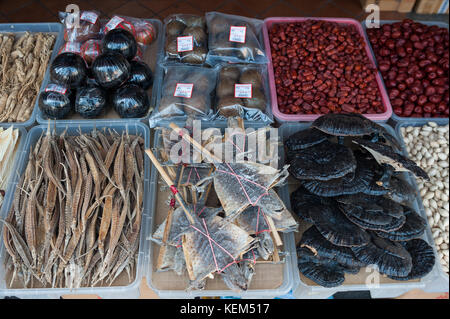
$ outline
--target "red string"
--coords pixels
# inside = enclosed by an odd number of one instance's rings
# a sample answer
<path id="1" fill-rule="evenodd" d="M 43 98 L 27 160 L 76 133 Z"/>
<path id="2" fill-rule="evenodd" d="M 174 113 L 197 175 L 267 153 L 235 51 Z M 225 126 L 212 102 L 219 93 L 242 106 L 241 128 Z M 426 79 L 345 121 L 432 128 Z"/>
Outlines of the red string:
<path id="1" fill-rule="evenodd" d="M 207 233 L 206 234 L 199 229 L 193 225 L 191 225 L 192 228 L 208 238 L 213 256 L 214 261 L 216 265 L 216 271 L 219 273 L 224 272 L 222 271 L 233 264 L 238 262 L 232 255 L 231 253 L 230 253 L 213 239 L 211 237 L 209 234 L 205 220 L 205 219 L 202 218 L 204 226 L 205 229 Z M 229 256 L 234 260 L 230 263 L 221 269 L 219 269 L 217 261 L 214 250 L 212 244 L 213 243 L 222 250 Z"/>
<path id="2" fill-rule="evenodd" d="M 171 184 L 170 189 L 175 196 L 178 192 L 177 188 L 173 185 L 172 186 Z"/>
<path id="3" fill-rule="evenodd" d="M 259 217 L 261 212 L 265 220 L 267 225 L 268 225 L 268 222 L 266 216 L 262 210 L 261 207 L 258 207 L 257 222 L 255 232 L 256 236 L 257 235 L 264 232 L 270 232 L 270 229 L 264 229 L 260 231 L 258 231 L 259 223 Z"/>
<path id="4" fill-rule="evenodd" d="M 241 153 L 244 152 L 246 143 L 245 144 L 246 140 L 244 137 L 244 150 L 241 150 L 233 141 L 232 137 L 239 134 L 243 135 L 245 137 L 246 135 L 244 131 L 243 133 L 238 131 L 237 132 L 233 132 L 229 137 L 228 139 L 230 143 L 238 149 Z"/>
<path id="5" fill-rule="evenodd" d="M 216 171 L 228 174 L 234 176 L 238 181 L 240 185 L 243 190 L 244 194 L 247 198 L 248 202 L 254 207 L 263 196 L 268 195 L 268 189 L 265 187 L 253 181 L 236 174 L 229 164 L 230 163 L 225 163 L 231 171 L 231 172 L 226 171 L 222 170 L 216 169 Z M 253 203 L 248 194 L 245 188 L 241 182 L 241 179 L 248 182 L 253 184 L 263 189 L 265 192 L 257 198 L 255 202 Z"/>
<path id="6" fill-rule="evenodd" d="M 172 198 L 170 202 L 170 206 L 173 207 L 175 207 L 175 201 L 176 203 L 175 198 Z"/>

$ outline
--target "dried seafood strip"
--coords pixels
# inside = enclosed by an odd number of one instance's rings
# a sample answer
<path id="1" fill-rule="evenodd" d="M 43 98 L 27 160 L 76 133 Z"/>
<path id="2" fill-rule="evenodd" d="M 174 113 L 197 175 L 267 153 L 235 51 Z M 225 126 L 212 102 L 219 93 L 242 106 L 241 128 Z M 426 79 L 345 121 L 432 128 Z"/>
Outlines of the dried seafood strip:
<path id="1" fill-rule="evenodd" d="M 14 262 L 8 265 L 13 274 L 10 285 L 32 288 L 52 287 L 67 288 L 91 287 L 97 285 L 111 285 L 119 275 L 125 271 L 131 282 L 136 263 L 143 204 L 143 176 L 138 167 L 143 160 L 136 157 L 136 148 L 143 157 L 143 139 L 138 136 L 114 133 L 106 134 L 102 141 L 98 137 L 103 134 L 96 131 L 78 136 L 68 136 L 65 131 L 59 136 L 54 135 L 48 129 L 47 134 L 43 134 L 30 154 L 27 166 L 16 189 L 13 205 L 3 228 L 3 239 L 8 254 Z M 104 149 L 105 144 L 122 145 L 118 148 Z M 111 176 L 127 185 L 113 183 Z M 107 138 L 113 143 L 104 144 Z M 119 148 L 124 150 L 121 154 Z"/>

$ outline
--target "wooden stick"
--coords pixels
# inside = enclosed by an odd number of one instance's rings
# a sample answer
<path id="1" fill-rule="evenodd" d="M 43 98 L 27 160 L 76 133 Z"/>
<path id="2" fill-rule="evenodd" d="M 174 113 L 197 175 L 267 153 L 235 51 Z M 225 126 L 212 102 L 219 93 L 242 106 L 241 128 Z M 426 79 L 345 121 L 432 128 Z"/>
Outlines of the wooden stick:
<path id="1" fill-rule="evenodd" d="M 181 135 L 183 139 L 190 143 L 202 153 L 206 157 L 212 162 L 218 163 L 222 162 L 221 160 L 211 153 L 199 143 L 192 138 L 191 138 L 189 134 L 184 134 L 184 133 L 180 127 L 179 127 L 174 123 L 170 123 L 169 125 L 177 134 Z"/>
<path id="2" fill-rule="evenodd" d="M 276 245 L 279 246 L 283 245 L 283 243 L 280 236 L 279 235 L 272 218 L 268 215 L 266 214 L 267 221 L 269 225 L 270 231 L 271 229 L 271 234 L 273 235 Z"/>
<path id="3" fill-rule="evenodd" d="M 173 207 L 170 207 L 167 217 L 164 231 L 162 241 L 163 245 L 161 245 L 157 261 L 157 266 L 155 267 L 159 270 L 161 269 L 164 255 L 165 255 L 167 246 L 167 240 L 169 236 L 171 226 L 172 222 L 172 218 L 174 209 Z"/>
<path id="4" fill-rule="evenodd" d="M 274 246 L 273 257 L 273 261 L 276 262 L 280 262 L 280 259 L 278 250 L 277 245 Z M 271 233 L 272 240 L 275 240 L 274 237 L 273 233 Z"/>
<path id="5" fill-rule="evenodd" d="M 174 184 L 170 177 L 165 171 L 164 169 L 158 161 L 153 153 L 150 149 L 146 149 L 145 151 L 146 153 L 149 157 L 160 174 L 161 176 L 168 186 L 173 186 Z M 174 193 L 175 198 L 180 205 L 183 209 L 186 215 L 186 216 L 191 224 L 194 224 L 194 220 L 190 212 L 186 206 L 184 200 L 181 196 L 179 192 L 178 191 L 175 195 Z"/>

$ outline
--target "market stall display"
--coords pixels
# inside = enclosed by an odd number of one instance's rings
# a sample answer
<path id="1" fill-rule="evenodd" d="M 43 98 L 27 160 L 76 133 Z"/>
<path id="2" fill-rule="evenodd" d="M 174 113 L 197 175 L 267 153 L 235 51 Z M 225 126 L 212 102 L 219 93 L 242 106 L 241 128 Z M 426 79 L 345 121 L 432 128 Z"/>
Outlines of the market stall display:
<path id="1" fill-rule="evenodd" d="M 341 115 L 324 115 L 312 123 L 311 127 L 288 137 L 286 144 L 287 162 L 291 165 L 290 170 L 301 185 L 291 195 L 291 206 L 294 212 L 306 222 L 312 224 L 310 229 L 304 232 L 298 247 L 298 264 L 300 273 L 314 282 L 325 287 L 337 287 L 345 282 L 345 273 L 358 274 L 361 267 L 368 265 L 376 265 L 379 272 L 394 280 L 409 280 L 423 277 L 430 273 L 435 265 L 433 248 L 427 242 L 420 239 L 428 225 L 425 220 L 412 207 L 412 203 L 402 200 L 409 197 L 411 188 L 397 171 L 410 171 L 424 179 L 429 179 L 428 175 L 413 162 L 402 156 L 396 143 L 389 143 L 396 138 L 380 126 L 373 122 L 372 129 L 361 133 L 361 127 L 367 129 L 368 125 L 362 125 L 367 119 L 357 114 Z M 363 138 L 376 131 L 384 134 L 372 137 L 373 142 Z M 390 151 L 382 154 L 374 151 L 376 145 Z M 317 129 L 326 134 L 317 133 Z M 343 149 L 339 153 L 335 148 Z"/>
<path id="2" fill-rule="evenodd" d="M 2 56 L 1 63 L 3 78 L 0 84 L 0 122 L 27 122 L 32 114 L 35 104 L 36 97 L 39 93 L 41 84 L 43 80 L 56 38 L 55 34 L 39 32 L 26 32 L 23 34 L 1 32 L 0 37 L 0 51 Z"/>
<path id="3" fill-rule="evenodd" d="M 367 39 L 360 23 L 352 19 L 306 18 L 269 18 L 265 21 L 215 12 L 198 15 L 172 14 L 162 21 L 114 15 L 103 21 L 98 11 L 81 11 L 79 21 L 70 13 L 58 14 L 66 29 L 52 25 L 0 24 L 0 122 L 11 122 L 0 127 L 0 295 L 57 296 L 70 292 L 138 296 L 144 268 L 148 284 L 162 297 L 228 296 L 272 298 L 293 291 L 295 297 L 325 296 L 338 291 L 391 289 L 387 295 L 411 288 L 442 289 L 448 275 L 448 164 L 448 28 L 406 20 L 399 22 L 383 21 L 380 29 L 367 29 Z M 281 139 L 272 140 L 273 116 L 280 122 L 294 121 L 280 128 Z M 380 285 L 373 289 L 367 284 L 372 272 Z M 198 137 L 196 119 L 206 128 Z M 149 127 L 153 128 L 154 142 L 150 150 Z M 36 115 L 39 124 L 27 133 L 25 127 L 34 126 Z M 417 121 L 406 117 L 423 117 Z"/>
<path id="4" fill-rule="evenodd" d="M 434 25 L 424 24 L 408 19 L 399 22 L 382 24 L 381 28 L 372 28 L 366 30 L 370 42 L 377 60 L 378 67 L 383 77 L 395 115 L 399 117 L 418 117 L 449 118 L 449 80 L 448 76 L 449 68 L 449 38 L 448 28 L 441 27 Z"/>
<path id="5" fill-rule="evenodd" d="M 423 167 L 430 177 L 430 182 L 421 181 L 417 181 L 422 201 L 435 242 L 440 260 L 444 271 L 448 273 L 449 265 L 448 261 L 449 229 L 449 170 L 448 166 L 449 128 L 448 124 L 440 126 L 434 122 L 430 122 L 423 126 L 411 126 L 407 123 L 398 125 L 404 138 L 404 143 L 409 156 Z"/>

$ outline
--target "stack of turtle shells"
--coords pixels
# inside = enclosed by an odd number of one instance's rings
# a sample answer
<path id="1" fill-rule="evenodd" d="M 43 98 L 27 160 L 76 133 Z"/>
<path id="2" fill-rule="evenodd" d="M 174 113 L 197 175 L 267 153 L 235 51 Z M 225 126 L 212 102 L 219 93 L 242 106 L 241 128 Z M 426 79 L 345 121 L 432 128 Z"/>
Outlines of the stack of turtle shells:
<path id="1" fill-rule="evenodd" d="M 355 274 L 364 266 L 375 265 L 378 272 L 396 280 L 409 280 L 423 277 L 431 271 L 435 262 L 433 248 L 421 238 L 428 224 L 412 207 L 416 195 L 415 190 L 403 177 L 399 171 L 409 171 L 419 178 L 428 179 L 428 175 L 413 162 L 401 154 L 397 141 L 385 128 L 357 114 L 329 114 L 321 117 L 312 123 L 311 128 L 297 132 L 289 137 L 285 143 L 287 158 L 290 165 L 290 172 L 300 183 L 300 187 L 290 195 L 292 210 L 303 220 L 313 225 L 303 233 L 297 249 L 299 270 L 304 276 L 325 287 L 336 287 L 344 282 L 346 273 Z"/>

